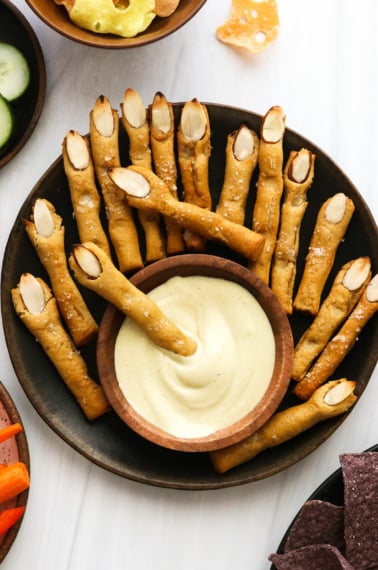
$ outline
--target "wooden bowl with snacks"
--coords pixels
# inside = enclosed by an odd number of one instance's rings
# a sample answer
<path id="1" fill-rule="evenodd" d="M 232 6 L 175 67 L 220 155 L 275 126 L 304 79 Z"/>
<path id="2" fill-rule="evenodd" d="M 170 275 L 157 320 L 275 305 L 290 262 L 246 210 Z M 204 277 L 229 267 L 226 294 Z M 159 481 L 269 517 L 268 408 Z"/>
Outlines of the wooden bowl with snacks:
<path id="1" fill-rule="evenodd" d="M 100 380 L 111 404 L 118 416 L 130 427 L 145 438 L 161 446 L 176 450 L 193 452 L 219 449 L 237 442 L 259 429 L 276 410 L 287 390 L 292 369 L 293 341 L 289 322 L 281 306 L 269 287 L 249 270 L 233 261 L 207 254 L 184 254 L 155 262 L 136 273 L 131 279 L 132 284 L 152 298 L 169 318 L 198 343 L 194 355 L 182 356 L 164 348 L 159 348 L 128 318 L 112 304 L 107 307 L 100 325 L 97 346 L 97 361 Z"/>
<path id="2" fill-rule="evenodd" d="M 64 36 L 74 41 L 94 47 L 113 49 L 121 49 L 137 47 L 157 41 L 173 33 L 183 26 L 201 9 L 206 0 L 181 0 L 170 14 L 165 16 L 156 16 L 146 28 L 132 37 L 123 37 L 110 33 L 97 33 L 79 26 L 71 19 L 64 4 L 71 5 L 75 2 L 54 2 L 54 0 L 27 0 L 28 4 L 38 17 L 54 30 Z M 172 9 L 176 2 L 160 2 L 163 4 L 172 5 Z M 162 9 L 162 14 L 166 12 Z"/>

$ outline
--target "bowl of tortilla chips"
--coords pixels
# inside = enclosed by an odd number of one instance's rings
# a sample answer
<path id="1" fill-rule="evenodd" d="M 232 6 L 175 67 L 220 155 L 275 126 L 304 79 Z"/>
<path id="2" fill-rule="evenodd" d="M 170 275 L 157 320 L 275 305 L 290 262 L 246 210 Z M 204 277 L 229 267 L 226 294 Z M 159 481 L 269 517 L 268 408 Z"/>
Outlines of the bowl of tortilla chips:
<path id="1" fill-rule="evenodd" d="M 28 4 L 38 17 L 58 33 L 74 41 L 87 45 L 101 48 L 122 49 L 140 46 L 154 42 L 167 36 L 179 29 L 191 19 L 200 9 L 207 0 L 98 0 L 94 1 L 90 0 L 27 0 Z"/>

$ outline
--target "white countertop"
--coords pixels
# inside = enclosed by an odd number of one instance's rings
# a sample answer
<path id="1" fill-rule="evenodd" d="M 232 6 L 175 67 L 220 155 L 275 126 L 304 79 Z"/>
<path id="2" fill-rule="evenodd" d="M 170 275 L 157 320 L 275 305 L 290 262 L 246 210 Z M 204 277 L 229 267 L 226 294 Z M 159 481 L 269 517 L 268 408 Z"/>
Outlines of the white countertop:
<path id="1" fill-rule="evenodd" d="M 105 94 L 117 109 L 126 87 L 135 87 L 148 104 L 157 90 L 161 91 L 172 101 L 185 101 L 195 97 L 202 101 L 229 104 L 264 114 L 271 105 L 278 104 L 284 108 L 288 126 L 319 146 L 340 166 L 365 198 L 376 219 L 378 215 L 377 174 L 375 170 L 378 153 L 378 37 L 376 31 L 378 20 L 378 4 L 373 0 L 357 3 L 351 0 L 279 1 L 281 25 L 279 37 L 263 54 L 254 57 L 234 50 L 216 40 L 215 30 L 229 15 L 231 0 L 209 0 L 202 9 L 186 26 L 162 41 L 132 50 L 101 50 L 74 43 L 57 34 L 36 18 L 23 0 L 15 0 L 16 4 L 30 21 L 41 43 L 47 65 L 47 90 L 45 106 L 39 124 L 25 148 L 0 174 L 0 243 L 2 256 L 15 217 L 26 196 L 60 151 L 62 139 L 70 128 L 85 133 L 88 129 L 88 113 L 98 95 Z M 378 442 L 378 373 L 377 369 L 356 407 L 341 426 L 317 451 L 284 472 L 262 481 L 227 489 L 204 491 L 180 491 L 149 486 L 122 478 L 93 465 L 63 442 L 42 420 L 27 399 L 14 373 L 1 331 L 2 355 L 0 362 L 0 377 L 10 392 L 21 414 L 29 443 L 32 467 L 32 482 L 27 510 L 17 539 L 3 564 L 3 570 L 122 570 L 195 570 L 212 569 L 263 570 L 269 568 L 268 555 L 276 549 L 284 532 L 304 500 L 332 472 L 339 467 L 338 456 L 341 452 L 362 451 Z"/>

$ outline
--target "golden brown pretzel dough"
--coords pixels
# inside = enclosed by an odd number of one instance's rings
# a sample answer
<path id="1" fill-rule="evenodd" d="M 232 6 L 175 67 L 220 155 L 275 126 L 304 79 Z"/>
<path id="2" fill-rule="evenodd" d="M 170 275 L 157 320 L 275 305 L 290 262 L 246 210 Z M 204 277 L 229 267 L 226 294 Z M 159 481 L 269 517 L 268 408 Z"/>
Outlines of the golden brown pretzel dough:
<path id="1" fill-rule="evenodd" d="M 48 273 L 53 291 L 63 318 L 70 332 L 76 346 L 81 346 L 91 341 L 96 335 L 98 331 L 98 326 L 91 314 L 82 296 L 68 271 L 64 239 L 65 233 L 61 217 L 57 214 L 53 205 L 45 199 L 39 198 L 34 202 L 32 220 L 24 220 L 24 225 L 27 233 L 43 266 Z"/>
<path id="2" fill-rule="evenodd" d="M 82 137 L 78 132 L 71 130 L 67 134 L 63 141 L 62 147 L 63 163 L 70 191 L 71 201 L 73 208 L 79 236 L 81 241 L 92 240 L 108 254 L 110 255 L 110 249 L 107 236 L 102 226 L 100 216 L 101 200 L 96 186 L 95 179 L 94 165 L 92 160 L 88 137 Z"/>
<path id="3" fill-rule="evenodd" d="M 286 409 L 273 415 L 259 430 L 246 439 L 229 447 L 211 452 L 210 457 L 216 472 L 223 473 L 236 466 L 250 460 L 263 451 L 279 445 L 295 437 L 320 422 L 347 412 L 353 405 L 357 399 L 354 393 L 355 382 L 344 378 L 326 383 L 314 393 L 309 401 Z"/>
<path id="4" fill-rule="evenodd" d="M 259 173 L 256 198 L 252 218 L 252 229 L 264 236 L 265 242 L 262 253 L 256 261 L 250 264 L 249 268 L 266 283 L 269 284 L 271 262 L 275 248 L 280 218 L 280 203 L 283 190 L 283 139 L 285 131 L 285 117 L 282 107 L 274 106 L 268 110 L 262 121 L 260 138 L 259 161 Z"/>
<path id="5" fill-rule="evenodd" d="M 183 190 L 183 197 L 185 202 L 195 205 L 210 211 L 212 207 L 212 200 L 209 185 L 209 160 L 211 152 L 210 138 L 211 134 L 209 118 L 206 106 L 201 104 L 197 99 L 185 103 L 182 110 L 177 134 L 178 154 L 178 160 Z M 202 235 L 197 235 L 187 229 L 184 233 L 184 239 L 188 249 L 194 251 L 204 251 L 206 241 Z"/>
<path id="6" fill-rule="evenodd" d="M 130 205 L 137 208 L 139 204 L 143 204 L 143 208 L 148 208 L 158 211 L 165 216 L 173 219 L 183 227 L 208 239 L 219 241 L 250 260 L 256 259 L 260 255 L 264 242 L 264 237 L 241 225 L 229 221 L 219 214 L 185 202 L 178 201 L 173 198 L 164 182 L 151 171 L 141 167 L 131 166 L 127 168 L 116 168 L 109 171 L 109 175 L 121 190 L 125 191 Z"/>
<path id="7" fill-rule="evenodd" d="M 154 171 L 167 185 L 173 197 L 178 198 L 177 191 L 177 171 L 175 153 L 175 132 L 173 108 L 171 104 L 161 92 L 155 94 L 152 105 L 150 107 L 150 135 L 152 156 Z M 185 250 L 185 245 L 180 226 L 168 218 L 164 220 L 166 232 L 166 249 L 168 255 L 180 253 Z"/>
<path id="8" fill-rule="evenodd" d="M 362 329 L 378 309 L 378 275 L 376 275 L 367 286 L 355 308 L 337 333 L 326 346 L 313 366 L 297 385 L 293 391 L 299 398 L 305 400 L 334 373 L 336 369 L 353 347 Z"/>
<path id="9" fill-rule="evenodd" d="M 246 203 L 250 188 L 251 179 L 257 163 L 259 150 L 259 140 L 257 134 L 245 125 L 241 125 L 239 129 L 228 135 L 225 153 L 226 158 L 224 179 L 219 200 L 216 211 L 231 221 L 237 223 L 244 224 Z"/>
<path id="10" fill-rule="evenodd" d="M 314 315 L 318 312 L 324 287 L 333 265 L 337 249 L 346 232 L 355 208 L 352 200 L 342 193 L 337 193 L 326 201 L 320 208 L 306 258 L 305 266 L 296 296 L 294 300 L 294 309 L 303 312 Z"/>
<path id="11" fill-rule="evenodd" d="M 284 199 L 281 209 L 280 227 L 274 253 L 271 274 L 271 288 L 278 298 L 287 314 L 292 314 L 292 301 L 296 272 L 296 266 L 299 247 L 300 230 L 304 214 L 307 207 L 307 192 L 313 182 L 314 172 L 315 155 L 306 149 L 298 151 L 291 151 L 284 172 Z"/>
<path id="12" fill-rule="evenodd" d="M 98 97 L 90 114 L 90 141 L 97 180 L 102 192 L 108 224 L 108 230 L 111 242 L 114 248 L 120 270 L 126 273 L 140 268 L 144 265 L 140 251 L 138 235 L 135 224 L 132 211 L 108 176 L 107 172 L 110 167 L 120 166 L 118 135 L 119 137 L 119 118 L 117 112 L 111 108 L 109 100 L 103 96 Z"/>
<path id="13" fill-rule="evenodd" d="M 68 388 L 76 399 L 88 420 L 93 420 L 108 411 L 110 407 L 101 386 L 89 377 L 85 361 L 75 346 L 62 324 L 56 300 L 47 284 L 41 278 L 36 278 L 30 274 L 23 274 L 16 288 L 12 289 L 11 294 L 15 310 L 22 321 L 38 342 L 55 367 Z"/>
<path id="14" fill-rule="evenodd" d="M 129 139 L 129 156 L 131 163 L 147 168 L 152 169 L 152 162 L 150 144 L 150 127 L 148 122 L 146 109 L 140 96 L 133 88 L 126 89 L 121 107 L 122 112 L 121 121 Z M 142 209 L 138 209 L 138 216 L 144 232 L 146 252 L 146 261 L 149 263 L 163 258 L 166 254 L 164 241 L 162 232 L 160 216 L 156 212 L 146 211 Z"/>
<path id="15" fill-rule="evenodd" d="M 331 337 L 352 311 L 359 299 L 371 277 L 371 267 L 370 258 L 362 257 L 346 263 L 338 273 L 327 297 L 322 304 L 318 313 L 309 327 L 304 333 L 295 347 L 292 377 L 295 381 L 300 381 L 306 373 L 311 364 L 324 348 Z"/>
<path id="16" fill-rule="evenodd" d="M 154 301 L 131 283 L 113 264 L 110 258 L 91 241 L 75 246 L 69 260 L 71 268 L 80 284 L 94 291 L 114 305 L 136 323 L 148 336 L 154 343 L 161 347 L 172 351 L 183 356 L 190 356 L 196 351 L 197 345 L 195 341 L 187 336 L 172 322 L 167 318 Z"/>

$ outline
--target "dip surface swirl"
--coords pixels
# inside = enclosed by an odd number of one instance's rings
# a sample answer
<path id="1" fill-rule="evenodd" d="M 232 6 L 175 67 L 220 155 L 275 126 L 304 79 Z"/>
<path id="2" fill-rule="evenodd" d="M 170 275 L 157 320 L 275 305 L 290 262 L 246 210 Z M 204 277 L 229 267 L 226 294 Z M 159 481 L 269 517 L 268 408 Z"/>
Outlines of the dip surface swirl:
<path id="1" fill-rule="evenodd" d="M 115 369 L 120 388 L 132 407 L 148 421 L 176 437 L 196 438 L 205 436 L 234 423 L 247 414 L 262 398 L 270 382 L 274 367 L 275 347 L 273 332 L 267 316 L 255 298 L 239 284 L 218 278 L 199 276 L 180 277 L 176 276 L 151 291 L 149 295 L 172 321 L 186 334 L 194 338 L 198 345 L 196 353 L 188 357 L 179 356 L 154 344 L 130 319 L 125 319 L 120 328 L 115 345 Z"/>

